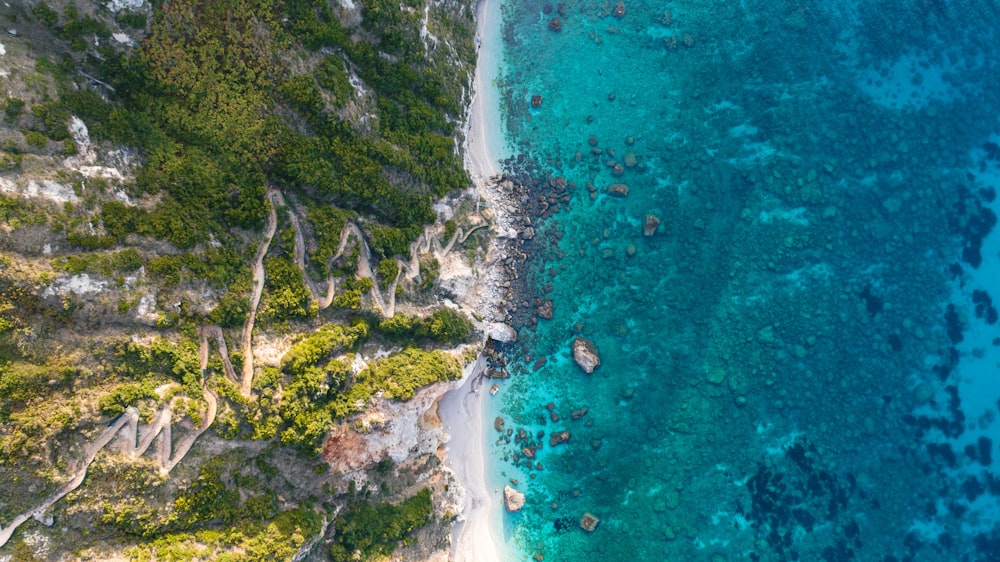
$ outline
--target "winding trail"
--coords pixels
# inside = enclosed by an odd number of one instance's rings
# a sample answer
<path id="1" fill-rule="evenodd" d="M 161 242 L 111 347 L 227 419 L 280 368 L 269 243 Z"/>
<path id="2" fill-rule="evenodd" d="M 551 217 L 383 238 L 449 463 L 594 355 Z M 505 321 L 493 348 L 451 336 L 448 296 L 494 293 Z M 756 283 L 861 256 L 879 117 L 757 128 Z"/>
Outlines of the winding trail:
<path id="1" fill-rule="evenodd" d="M 238 383 L 238 379 L 230 359 L 228 349 L 222 329 L 218 326 L 214 325 L 200 327 L 200 334 L 202 337 L 202 342 L 199 350 L 199 354 L 201 363 L 201 370 L 206 371 L 209 352 L 209 338 L 214 338 L 216 342 L 223 365 L 225 375 L 227 379 L 234 383 Z"/>
<path id="2" fill-rule="evenodd" d="M 253 286 L 250 309 L 243 333 L 242 341 L 243 353 L 243 361 L 240 391 L 242 396 L 247 397 L 251 395 L 252 384 L 254 375 L 254 363 L 252 341 L 252 335 L 255 324 L 257 310 L 262 296 L 265 280 L 265 269 L 263 265 L 263 261 L 277 228 L 277 202 L 279 195 L 275 190 L 268 189 L 267 195 L 271 203 L 264 240 L 258 249 L 252 266 Z"/>
<path id="3" fill-rule="evenodd" d="M 399 271 L 383 295 L 378 286 L 370 248 L 360 227 L 352 221 L 347 221 L 341 232 L 340 240 L 336 254 L 328 260 L 326 269 L 328 274 L 326 295 L 321 296 L 319 288 L 307 273 L 305 261 L 305 242 L 297 215 L 289 208 L 289 219 L 295 232 L 295 261 L 301 272 L 305 282 L 318 306 L 319 311 L 329 307 L 335 295 L 335 280 L 331 270 L 332 264 L 344 254 L 352 237 L 356 238 L 360 245 L 356 275 L 371 280 L 373 284 L 371 295 L 375 305 L 385 318 L 393 318 L 395 310 L 396 287 L 401 279 L 413 280 L 420 274 L 419 255 L 429 253 L 440 261 L 450 252 L 456 244 L 464 244 L 473 233 L 490 226 L 486 223 L 476 226 L 466 232 L 458 227 L 446 245 L 442 247 L 440 241 L 430 233 L 429 226 L 410 246 L 410 256 L 407 262 L 396 258 Z M 275 199 L 285 205 L 279 192 Z"/>
<path id="4" fill-rule="evenodd" d="M 34 508 L 16 516 L 0 530 L 0 548 L 8 542 L 18 527 L 29 519 L 43 513 L 58 501 L 79 487 L 85 480 L 87 471 L 99 452 L 110 444 L 118 437 L 123 443 L 123 453 L 133 458 L 143 455 L 149 448 L 156 437 L 160 436 L 156 457 L 161 473 L 167 474 L 188 454 L 195 441 L 213 424 L 217 410 L 217 397 L 203 385 L 203 397 L 207 403 L 207 409 L 200 426 L 183 437 L 176 446 L 172 448 L 172 407 L 168 404 L 159 411 L 151 424 L 143 427 L 138 424 L 139 413 L 136 408 L 130 407 L 111 425 L 104 429 L 94 441 L 85 448 L 83 456 L 72 478 Z"/>
<path id="5" fill-rule="evenodd" d="M 16 516 L 0 529 L 0 548 L 6 544 L 20 525 L 33 517 L 39 516 L 61 499 L 83 484 L 87 471 L 99 452 L 117 439 L 121 442 L 120 451 L 133 459 L 142 456 L 159 437 L 155 458 L 162 474 L 168 474 L 185 458 L 197 440 L 214 422 L 218 409 L 218 397 L 206 387 L 203 380 L 202 386 L 203 398 L 207 405 L 200 426 L 187 433 L 174 444 L 172 427 L 173 415 L 172 403 L 168 403 L 158 411 L 151 424 L 143 426 L 139 425 L 139 411 L 131 406 L 112 424 L 105 428 L 85 449 L 72 478 L 36 506 Z M 249 316 L 243 332 L 244 360 L 240 393 L 249 397 L 253 378 L 253 360 L 252 335 L 256 313 L 263 291 L 265 276 L 263 261 L 277 228 L 276 202 L 280 200 L 280 193 L 269 189 L 268 194 L 271 205 L 263 242 L 257 251 L 252 267 L 254 285 Z M 215 339 L 227 380 L 237 383 L 236 372 L 232 365 L 222 329 L 218 325 L 200 327 L 199 363 L 202 373 L 206 373 L 209 357 L 210 337 Z"/>
<path id="6" fill-rule="evenodd" d="M 295 233 L 294 250 L 294 260 L 314 300 L 317 301 L 319 311 L 329 307 L 333 300 L 335 291 L 335 281 L 329 266 L 327 268 L 327 290 L 325 295 L 322 294 L 319 287 L 307 272 L 305 260 L 305 242 L 298 216 L 293 208 L 288 207 L 288 217 Z M 283 195 L 277 191 L 276 198 L 280 206 L 285 206 Z M 343 239 L 341 246 L 343 248 Z"/>

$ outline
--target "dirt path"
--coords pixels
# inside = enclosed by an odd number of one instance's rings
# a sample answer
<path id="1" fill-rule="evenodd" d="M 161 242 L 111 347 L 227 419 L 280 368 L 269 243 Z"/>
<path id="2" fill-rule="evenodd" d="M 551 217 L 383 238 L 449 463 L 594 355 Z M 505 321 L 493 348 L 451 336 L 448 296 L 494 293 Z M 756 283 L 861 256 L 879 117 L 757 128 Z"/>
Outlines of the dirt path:
<path id="1" fill-rule="evenodd" d="M 225 376 L 232 382 L 236 383 L 238 379 L 230 359 L 228 349 L 222 329 L 218 326 L 212 325 L 210 326 L 202 326 L 200 330 L 203 339 L 199 352 L 201 364 L 200 369 L 204 372 L 207 368 L 209 349 L 209 338 L 214 338 L 216 342 L 221 360 L 222 360 Z"/>
<path id="2" fill-rule="evenodd" d="M 37 514 L 41 514 L 84 482 L 88 469 L 98 453 L 119 436 L 123 442 L 122 452 L 133 458 L 142 456 L 159 436 L 156 458 L 162 472 L 167 475 L 186 456 L 197 440 L 214 422 L 218 408 L 218 400 L 215 394 L 203 386 L 203 397 L 207 405 L 199 427 L 186 434 L 174 445 L 172 441 L 172 408 L 169 403 L 159 411 L 151 424 L 140 427 L 138 411 L 132 406 L 111 425 L 102 431 L 95 441 L 86 447 L 73 477 L 35 507 L 15 517 L 0 529 L 0 547 L 5 545 L 19 526 Z M 256 313 L 263 291 L 265 276 L 263 261 L 277 228 L 276 207 L 281 195 L 275 191 L 267 191 L 271 205 L 264 240 L 258 249 L 252 266 L 253 288 L 250 313 L 243 332 L 244 361 L 240 393 L 249 397 L 253 378 L 253 360 L 252 335 Z M 231 363 L 223 332 L 218 326 L 204 326 L 199 330 L 202 337 L 199 349 L 200 368 L 203 373 L 207 368 L 209 353 L 209 338 L 215 338 L 226 376 L 233 382 L 237 381 L 236 373 Z"/>
<path id="3" fill-rule="evenodd" d="M 305 283 L 313 298 L 317 302 L 319 311 L 329 307 L 333 300 L 335 288 L 334 278 L 328 264 L 327 271 L 327 290 L 325 295 L 322 294 L 319 287 L 307 272 L 305 260 L 305 245 L 304 238 L 298 217 L 294 210 L 289 206 L 288 217 L 295 233 L 294 250 L 294 260 L 301 273 Z M 281 206 L 286 206 L 281 192 L 276 192 L 276 199 Z"/>
<path id="4" fill-rule="evenodd" d="M 250 310 L 244 330 L 242 341 L 244 359 L 242 368 L 241 387 L 241 394 L 245 397 L 249 397 L 251 393 L 254 371 L 254 363 L 252 341 L 252 337 L 257 311 L 261 298 L 265 281 L 265 272 L 263 261 L 277 228 L 277 191 L 268 190 L 268 197 L 271 203 L 264 240 L 258 249 L 252 268 L 253 282 L 253 289 Z"/>
<path id="5" fill-rule="evenodd" d="M 114 423 L 103 430 L 96 439 L 84 449 L 84 454 L 73 477 L 35 507 L 15 517 L 0 530 L 0 547 L 6 544 L 19 526 L 37 514 L 41 514 L 65 496 L 79 487 L 85 480 L 87 471 L 99 452 L 110 444 L 118 437 L 123 441 L 123 452 L 133 458 L 143 455 L 149 448 L 158 435 L 160 439 L 156 457 L 162 473 L 167 474 L 185 457 L 195 442 L 213 423 L 217 412 L 217 399 L 214 393 L 203 387 L 203 397 L 208 405 L 200 427 L 186 435 L 178 442 L 176 447 L 172 447 L 172 407 L 168 404 L 160 410 L 152 423 L 145 427 L 138 425 L 139 413 L 134 407 L 130 407 Z"/>

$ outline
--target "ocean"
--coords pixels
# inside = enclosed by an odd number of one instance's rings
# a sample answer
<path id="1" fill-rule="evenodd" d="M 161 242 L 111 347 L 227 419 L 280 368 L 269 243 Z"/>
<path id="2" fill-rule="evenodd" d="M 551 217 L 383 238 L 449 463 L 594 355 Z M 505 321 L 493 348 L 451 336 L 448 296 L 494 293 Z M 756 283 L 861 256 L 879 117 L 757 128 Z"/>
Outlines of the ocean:
<path id="1" fill-rule="evenodd" d="M 995 229 L 1000 171 L 1000 5 L 991 0 L 905 0 L 804 2 L 792 0 L 567 1 L 558 3 L 506 0 L 502 6 L 504 54 L 499 83 L 510 154 L 503 169 L 530 187 L 535 230 L 518 310 L 519 342 L 507 351 L 511 375 L 488 405 L 490 489 L 510 485 L 527 495 L 523 511 L 503 516 L 503 539 L 517 560 L 1000 561 L 1000 334 L 995 299 L 1000 283 L 1000 238 Z M 593 342 L 602 362 L 590 375 L 574 363 L 571 350 L 578 337 Z M 599 520 L 591 532 L 580 527 L 585 513 Z"/>

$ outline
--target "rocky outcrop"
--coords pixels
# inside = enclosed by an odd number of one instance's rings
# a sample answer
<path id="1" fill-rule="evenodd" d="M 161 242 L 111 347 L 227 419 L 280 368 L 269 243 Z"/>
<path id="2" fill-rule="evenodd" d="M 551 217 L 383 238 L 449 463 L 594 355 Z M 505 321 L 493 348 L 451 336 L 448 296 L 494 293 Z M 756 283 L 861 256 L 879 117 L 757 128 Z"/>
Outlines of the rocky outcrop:
<path id="1" fill-rule="evenodd" d="M 574 341 L 572 346 L 573 358 L 577 365 L 589 375 L 602 363 L 597 349 L 595 345 L 591 340 L 581 337 L 577 337 Z"/>
<path id="2" fill-rule="evenodd" d="M 521 511 L 521 510 L 525 504 L 525 498 L 524 494 L 516 490 L 509 485 L 505 485 L 503 492 L 504 504 L 507 511 L 512 513 Z"/>

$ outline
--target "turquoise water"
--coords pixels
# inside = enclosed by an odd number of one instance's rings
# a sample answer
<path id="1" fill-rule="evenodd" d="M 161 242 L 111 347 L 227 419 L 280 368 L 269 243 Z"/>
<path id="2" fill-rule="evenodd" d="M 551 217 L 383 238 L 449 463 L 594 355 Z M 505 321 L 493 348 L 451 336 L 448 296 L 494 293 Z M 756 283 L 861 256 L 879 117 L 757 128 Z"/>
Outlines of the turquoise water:
<path id="1" fill-rule="evenodd" d="M 509 139 L 518 158 L 506 169 L 532 186 L 538 221 L 528 271 L 517 360 L 494 405 L 514 435 L 496 433 L 491 449 L 496 482 L 515 480 L 528 499 L 523 512 L 504 516 L 504 537 L 522 560 L 1000 560 L 999 422 L 1000 334 L 990 292 L 1000 286 L 994 199 L 1000 183 L 1000 7 L 989 1 L 916 0 L 799 2 L 785 0 L 626 2 L 623 18 L 612 15 L 614 3 L 567 1 L 563 5 L 511 0 L 505 2 L 503 95 Z M 569 351 L 577 335 L 594 341 L 603 364 L 589 376 L 574 364 Z M 541 301 L 552 301 L 552 319 L 531 318 Z M 601 520 L 590 534 L 578 525 L 585 512 Z M 648 214 L 660 220 L 653 236 L 643 235 Z M 607 192 L 614 182 L 628 185 L 626 198 Z M 566 430 L 570 440 L 550 447 L 551 434 Z M 561 31 L 548 29 L 558 15 Z"/>

